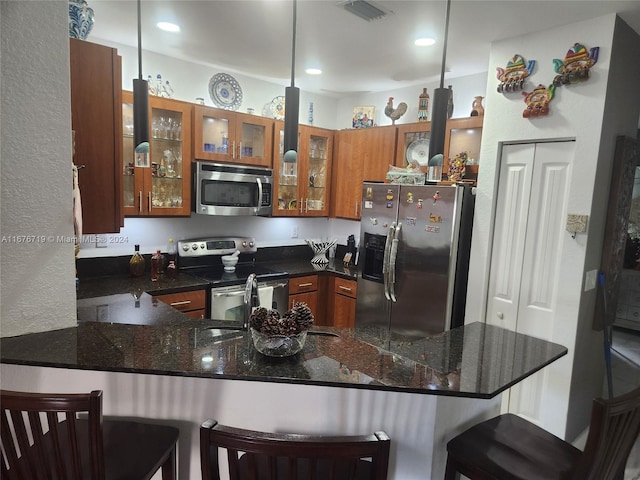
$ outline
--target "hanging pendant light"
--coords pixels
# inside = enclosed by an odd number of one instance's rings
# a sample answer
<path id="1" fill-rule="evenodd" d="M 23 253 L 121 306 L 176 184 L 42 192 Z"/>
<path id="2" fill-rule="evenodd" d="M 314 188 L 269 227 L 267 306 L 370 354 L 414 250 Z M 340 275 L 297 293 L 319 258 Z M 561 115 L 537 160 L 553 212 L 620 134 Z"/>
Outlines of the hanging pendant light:
<path id="1" fill-rule="evenodd" d="M 444 79 L 446 64 L 446 57 L 448 34 L 450 10 L 451 0 L 447 0 L 443 49 L 441 69 L 440 87 L 434 90 L 432 113 L 431 130 L 429 146 L 429 158 L 433 160 L 433 156 L 444 154 L 445 135 L 446 129 L 447 113 L 450 91 L 448 88 L 444 88 Z"/>
<path id="2" fill-rule="evenodd" d="M 291 78 L 291 85 L 285 89 L 285 108 L 284 131 L 284 162 L 293 162 L 297 161 L 299 113 L 300 90 L 295 85 L 295 58 L 296 36 L 297 0 L 293 0 L 293 26 L 292 49 Z"/>
<path id="3" fill-rule="evenodd" d="M 138 67 L 139 71 L 138 78 L 133 80 L 133 93 L 134 139 L 136 159 L 135 166 L 150 166 L 149 157 L 149 118 L 148 114 L 149 110 L 148 83 L 142 76 L 141 18 L 141 0 L 137 0 L 138 38 Z"/>

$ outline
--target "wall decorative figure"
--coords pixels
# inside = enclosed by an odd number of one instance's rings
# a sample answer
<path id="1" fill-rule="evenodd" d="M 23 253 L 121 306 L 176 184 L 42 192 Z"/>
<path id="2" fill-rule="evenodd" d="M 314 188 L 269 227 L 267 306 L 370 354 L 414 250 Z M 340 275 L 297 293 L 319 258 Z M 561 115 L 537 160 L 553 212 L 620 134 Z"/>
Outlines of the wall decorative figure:
<path id="1" fill-rule="evenodd" d="M 559 74 L 554 78 L 553 83 L 555 86 L 559 86 L 581 82 L 588 80 L 590 76 L 590 68 L 598 61 L 599 47 L 593 47 L 589 52 L 583 44 L 575 43 L 568 51 L 564 60 L 556 59 L 553 60 L 555 72 Z"/>
<path id="2" fill-rule="evenodd" d="M 502 93 L 523 90 L 525 80 L 532 72 L 536 63 L 536 60 L 529 60 L 527 63 L 521 55 L 515 54 L 509 61 L 505 69 L 498 67 L 497 69 L 497 78 L 500 82 L 497 88 L 498 93 Z"/>
<path id="3" fill-rule="evenodd" d="M 523 112 L 523 117 L 528 118 L 542 116 L 549 114 L 549 102 L 553 99 L 555 91 L 555 85 L 549 85 L 549 87 L 540 84 L 530 93 L 526 92 L 522 92 L 527 107 Z"/>

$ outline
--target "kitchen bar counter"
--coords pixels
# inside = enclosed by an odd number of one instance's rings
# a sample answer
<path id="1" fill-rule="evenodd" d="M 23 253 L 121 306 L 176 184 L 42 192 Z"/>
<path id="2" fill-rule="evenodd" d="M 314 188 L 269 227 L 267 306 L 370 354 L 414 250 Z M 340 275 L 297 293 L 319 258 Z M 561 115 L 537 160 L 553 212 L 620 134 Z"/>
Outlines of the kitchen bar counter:
<path id="1" fill-rule="evenodd" d="M 209 320 L 192 320 L 145 293 L 137 301 L 130 293 L 78 300 L 78 327 L 0 339 L 1 361 L 6 363 L 63 368 L 210 378 L 219 378 L 358 388 L 479 398 L 490 398 L 567 353 L 562 346 L 480 323 L 474 323 L 431 338 L 395 341 L 382 338 L 372 339 L 371 333 L 347 329 L 325 328 L 309 334 L 303 351 L 290 358 L 272 358 L 263 356 L 254 349 L 248 331 L 220 329 L 224 322 Z"/>
<path id="2" fill-rule="evenodd" d="M 388 480 L 441 480 L 446 460 L 446 442 L 468 426 L 500 413 L 500 392 L 568 353 L 562 346 L 480 323 L 473 323 L 434 337 L 415 340 L 388 339 L 379 333 L 327 328 L 308 336 L 303 352 L 283 359 L 264 357 L 253 348 L 247 331 L 220 329 L 220 321 L 192 320 L 144 292 L 137 300 L 129 293 L 78 300 L 78 327 L 0 339 L 0 373 L 4 389 L 43 392 L 86 392 L 97 389 L 104 390 L 104 415 L 151 419 L 179 427 L 179 479 L 200 480 L 199 424 L 208 418 L 239 427 L 265 431 L 357 435 L 384 429 L 392 440 Z"/>

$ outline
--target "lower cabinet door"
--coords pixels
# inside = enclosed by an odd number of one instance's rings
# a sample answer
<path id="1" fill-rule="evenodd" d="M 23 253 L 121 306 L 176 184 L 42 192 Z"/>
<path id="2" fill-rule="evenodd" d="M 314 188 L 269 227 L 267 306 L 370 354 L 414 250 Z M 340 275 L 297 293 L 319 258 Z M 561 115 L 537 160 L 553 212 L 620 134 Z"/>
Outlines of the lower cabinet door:
<path id="1" fill-rule="evenodd" d="M 294 302 L 302 302 L 306 304 L 310 309 L 315 317 L 318 312 L 318 294 L 317 290 L 312 292 L 302 293 L 289 296 L 289 309 L 293 308 Z"/>
<path id="2" fill-rule="evenodd" d="M 353 328 L 355 325 L 355 321 L 356 299 L 345 295 L 336 294 L 334 298 L 333 321 L 332 325 L 336 327 L 349 328 Z"/>

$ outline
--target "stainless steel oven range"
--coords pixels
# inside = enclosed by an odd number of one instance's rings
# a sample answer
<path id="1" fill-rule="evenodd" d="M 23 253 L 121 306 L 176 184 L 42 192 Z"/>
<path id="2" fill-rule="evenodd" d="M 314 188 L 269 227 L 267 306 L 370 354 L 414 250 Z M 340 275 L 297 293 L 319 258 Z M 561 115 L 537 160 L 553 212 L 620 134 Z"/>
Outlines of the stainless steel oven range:
<path id="1" fill-rule="evenodd" d="M 178 266 L 179 270 L 201 278 L 207 281 L 210 287 L 209 300 L 207 304 L 207 317 L 216 320 L 221 320 L 240 325 L 246 324 L 248 314 L 245 303 L 245 289 L 249 275 L 255 274 L 258 281 L 258 295 L 261 306 L 277 309 L 281 314 L 286 312 L 288 305 L 288 273 L 275 271 L 264 267 L 255 261 L 257 250 L 255 239 L 246 237 L 206 237 L 178 241 Z M 234 254 L 238 250 L 239 259 L 234 271 L 225 271 L 221 257 Z"/>

